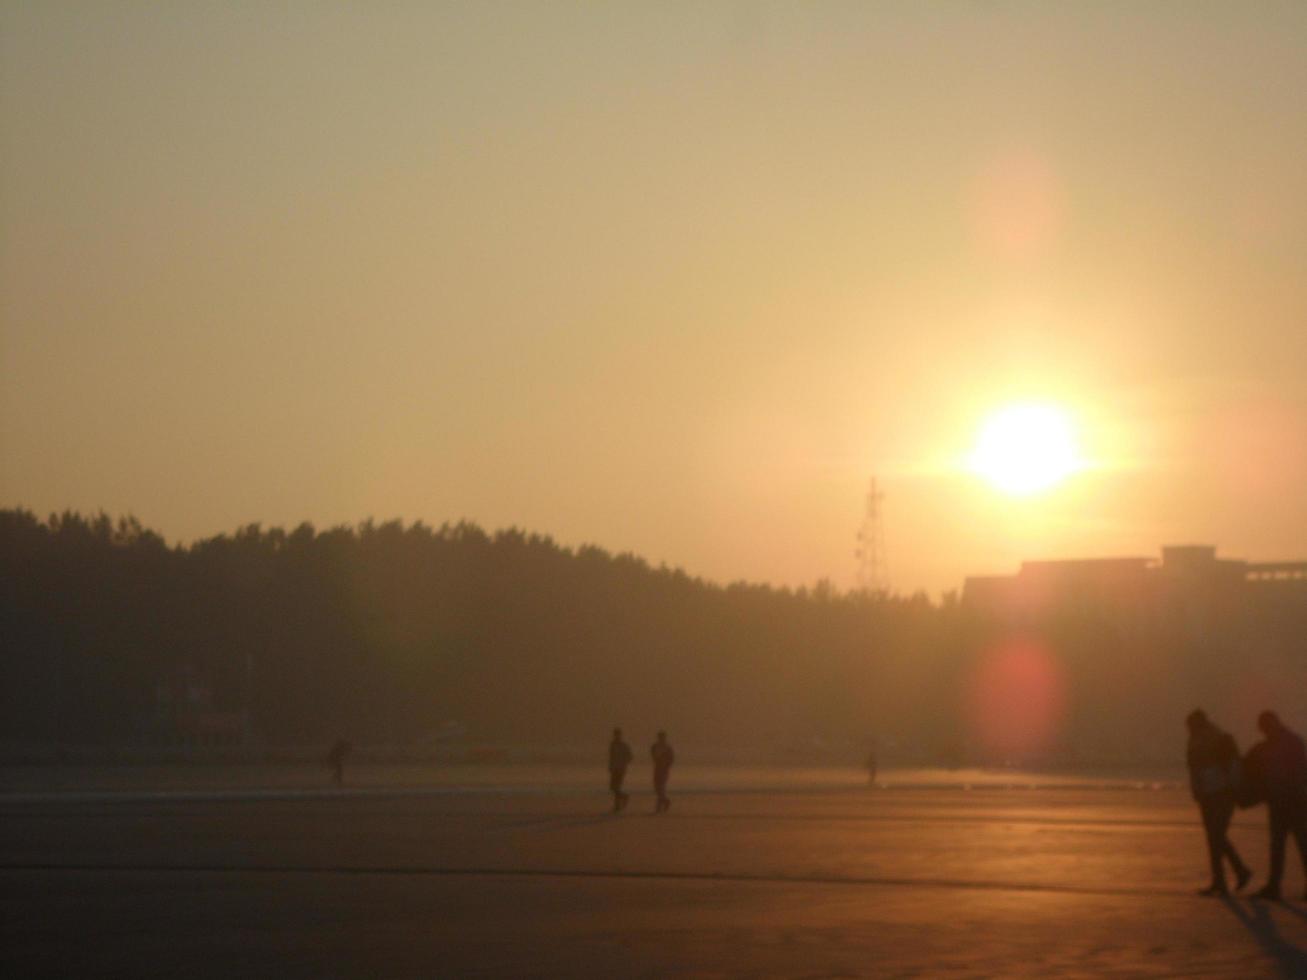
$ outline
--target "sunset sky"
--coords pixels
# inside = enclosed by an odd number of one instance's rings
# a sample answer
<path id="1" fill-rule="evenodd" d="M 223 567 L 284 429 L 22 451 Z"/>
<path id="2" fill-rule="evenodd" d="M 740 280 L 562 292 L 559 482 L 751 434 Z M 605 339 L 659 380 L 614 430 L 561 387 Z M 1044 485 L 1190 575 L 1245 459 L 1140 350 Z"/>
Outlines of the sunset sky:
<path id="1" fill-rule="evenodd" d="M 863 3 L 3 3 L 0 7 L 0 506 L 130 512 L 177 542 L 246 524 L 352 523 L 368 517 L 510 525 L 644 556 L 716 580 L 854 584 L 856 537 L 868 478 L 881 480 L 890 582 L 897 591 L 954 589 L 968 573 L 1012 571 L 1022 558 L 1155 554 L 1162 544 L 1213 543 L 1231 557 L 1307 559 L 1307 3 L 867 2 Z M 967 467 L 985 419 L 1009 403 L 1056 405 L 1073 427 L 1084 464 L 1051 488 L 1013 496 Z"/>

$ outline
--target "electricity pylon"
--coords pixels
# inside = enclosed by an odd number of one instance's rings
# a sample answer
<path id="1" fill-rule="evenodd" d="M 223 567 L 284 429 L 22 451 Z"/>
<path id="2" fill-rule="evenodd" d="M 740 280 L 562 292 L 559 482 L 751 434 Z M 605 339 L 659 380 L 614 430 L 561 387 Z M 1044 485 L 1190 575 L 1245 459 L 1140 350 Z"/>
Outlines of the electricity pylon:
<path id="1" fill-rule="evenodd" d="M 879 488 L 877 479 L 872 476 L 866 497 L 864 518 L 857 534 L 857 548 L 855 552 L 858 561 L 857 584 L 859 590 L 869 593 L 879 593 L 888 591 L 888 577 L 886 568 L 884 538 L 882 522 L 882 509 L 884 494 Z"/>

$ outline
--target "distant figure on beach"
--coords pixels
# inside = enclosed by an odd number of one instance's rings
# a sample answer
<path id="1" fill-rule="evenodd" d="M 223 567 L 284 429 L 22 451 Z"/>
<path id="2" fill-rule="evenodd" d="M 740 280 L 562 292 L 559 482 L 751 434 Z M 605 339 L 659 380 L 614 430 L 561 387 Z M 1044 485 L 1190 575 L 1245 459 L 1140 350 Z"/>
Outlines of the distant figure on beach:
<path id="1" fill-rule="evenodd" d="M 608 766 L 610 778 L 610 790 L 613 795 L 613 812 L 617 813 L 624 809 L 629 799 L 629 795 L 623 791 L 622 787 L 626 772 L 632 758 L 631 747 L 623 740 L 621 728 L 614 728 L 611 743 L 610 741 Z"/>
<path id="2" fill-rule="evenodd" d="M 334 783 L 339 786 L 343 785 L 345 761 L 352 750 L 352 746 L 347 740 L 339 739 L 331 747 L 327 756 L 327 764 L 332 769 Z"/>
<path id="3" fill-rule="evenodd" d="M 872 787 L 876 786 L 876 779 L 878 772 L 878 757 L 876 748 L 873 743 L 864 764 L 868 774 L 868 785 Z"/>
<path id="4" fill-rule="evenodd" d="M 1239 780 L 1240 756 L 1234 739 L 1210 720 L 1203 711 L 1196 709 L 1187 716 L 1186 723 L 1189 733 L 1186 757 L 1192 796 L 1199 806 L 1206 837 L 1212 876 L 1210 885 L 1199 893 L 1203 895 L 1217 896 L 1229 894 L 1224 871 L 1224 861 L 1228 859 L 1236 878 L 1236 890 L 1241 890 L 1252 875 L 1228 838 L 1227 833 L 1235 807 L 1235 796 Z"/>
<path id="5" fill-rule="evenodd" d="M 1307 755 L 1302 738 L 1286 727 L 1275 713 L 1268 710 L 1258 716 L 1258 727 L 1265 737 L 1249 751 L 1244 764 L 1246 772 L 1268 805 L 1270 834 L 1270 870 L 1266 885 L 1253 895 L 1257 898 L 1280 900 L 1287 837 L 1292 833 L 1307 875 Z"/>
<path id="6" fill-rule="evenodd" d="M 664 813 L 670 808 L 670 800 L 666 793 L 666 787 L 674 757 L 673 749 L 667 741 L 665 732 L 660 731 L 651 749 L 651 754 L 653 765 L 653 780 L 656 797 L 655 813 Z"/>

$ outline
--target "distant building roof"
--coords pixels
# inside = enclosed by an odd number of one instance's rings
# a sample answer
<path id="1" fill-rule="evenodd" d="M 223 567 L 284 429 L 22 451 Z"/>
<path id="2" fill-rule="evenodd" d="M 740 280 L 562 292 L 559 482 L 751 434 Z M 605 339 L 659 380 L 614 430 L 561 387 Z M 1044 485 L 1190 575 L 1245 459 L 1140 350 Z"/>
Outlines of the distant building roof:
<path id="1" fill-rule="evenodd" d="M 1136 598 L 1153 582 L 1183 589 L 1198 587 L 1219 589 L 1230 583 L 1280 581 L 1307 584 L 1307 562 L 1274 562 L 1252 563 L 1241 560 L 1218 558 L 1215 545 L 1174 545 L 1161 548 L 1161 560 L 1145 557 L 1117 557 L 1063 560 L 1035 560 L 1023 562 L 1015 575 L 970 576 L 964 582 L 963 601 L 969 604 L 1014 612 L 1039 608 L 1057 598 Z"/>

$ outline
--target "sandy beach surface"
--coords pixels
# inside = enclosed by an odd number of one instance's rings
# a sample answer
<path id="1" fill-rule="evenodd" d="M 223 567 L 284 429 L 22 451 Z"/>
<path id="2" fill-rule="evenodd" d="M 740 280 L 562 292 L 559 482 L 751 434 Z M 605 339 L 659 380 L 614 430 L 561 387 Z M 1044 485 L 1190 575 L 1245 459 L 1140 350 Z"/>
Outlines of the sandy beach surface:
<path id="1" fill-rule="evenodd" d="M 1193 805 L 1174 784 L 1084 785 L 1075 782 L 910 783 L 878 789 L 810 781 L 726 784 L 688 772 L 668 815 L 654 816 L 651 795 L 636 781 L 629 811 L 614 817 L 602 790 L 560 784 L 320 787 L 110 786 L 83 792 L 10 779 L 0 797 L 1 971 L 6 976 L 368 977 L 491 976 L 1307 976 L 1307 908 L 1300 862 L 1291 850 L 1284 903 L 1205 899 L 1193 894 L 1206 880 L 1204 844 Z M 1238 813 L 1232 837 L 1262 880 L 1268 860 L 1264 811 Z"/>

